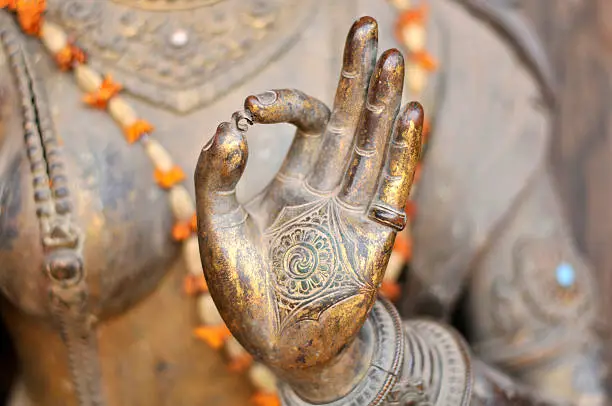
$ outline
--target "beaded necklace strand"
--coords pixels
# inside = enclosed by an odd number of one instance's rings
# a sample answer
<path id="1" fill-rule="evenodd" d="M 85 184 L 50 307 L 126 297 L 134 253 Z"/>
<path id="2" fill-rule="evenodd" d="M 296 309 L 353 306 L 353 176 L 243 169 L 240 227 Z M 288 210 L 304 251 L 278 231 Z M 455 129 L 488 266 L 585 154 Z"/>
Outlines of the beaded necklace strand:
<path id="1" fill-rule="evenodd" d="M 109 75 L 102 75 L 88 65 L 86 55 L 76 44 L 69 40 L 68 34 L 58 25 L 44 19 L 46 0 L 0 0 L 0 9 L 5 8 L 15 13 L 19 25 L 25 34 L 39 38 L 50 53 L 61 71 L 72 73 L 78 86 L 84 93 L 83 102 L 92 108 L 106 111 L 121 128 L 128 144 L 140 143 L 155 168 L 153 176 L 158 186 L 167 192 L 171 208 L 175 218 L 172 234 L 174 240 L 182 243 L 182 255 L 188 274 L 185 279 L 184 288 L 186 293 L 196 298 L 198 314 L 203 325 L 194 329 L 194 335 L 216 350 L 224 349 L 229 359 L 228 368 L 231 372 L 241 373 L 246 372 L 256 391 L 251 400 L 254 406 L 280 406 L 274 375 L 262 364 L 253 361 L 251 357 L 231 334 L 222 319 L 208 291 L 200 259 L 196 230 L 195 205 L 188 191 L 182 183 L 186 178 L 182 169 L 175 164 L 167 150 L 151 136 L 155 126 L 140 117 L 126 99 L 121 97 L 122 86 Z M 401 13 L 396 28 L 396 36 L 409 52 L 408 72 L 409 86 L 413 89 L 423 89 L 426 82 L 426 73 L 435 69 L 435 62 L 424 49 L 424 12 L 422 8 L 414 9 L 407 6 L 398 7 Z M 402 270 L 411 257 L 411 241 L 409 231 L 398 235 L 380 293 L 394 301 L 398 300 L 401 289 L 397 281 Z M 414 214 L 413 204 L 409 203 L 407 211 L 410 220 Z M 416 72 L 416 79 L 410 72 Z"/>

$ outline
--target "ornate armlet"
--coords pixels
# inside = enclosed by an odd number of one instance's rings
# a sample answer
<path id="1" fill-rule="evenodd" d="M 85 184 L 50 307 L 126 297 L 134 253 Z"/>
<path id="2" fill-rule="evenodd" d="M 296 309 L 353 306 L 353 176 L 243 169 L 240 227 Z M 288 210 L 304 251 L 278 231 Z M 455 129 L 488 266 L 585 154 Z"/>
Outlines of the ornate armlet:
<path id="1" fill-rule="evenodd" d="M 425 320 L 405 321 L 403 328 L 405 345 L 405 355 L 402 372 L 397 384 L 388 396 L 384 405 L 389 406 L 419 405 L 426 406 L 438 405 L 443 406 L 461 406 L 469 404 L 472 396 L 473 378 L 471 359 L 467 345 L 459 335 L 449 328 L 436 322 Z"/>

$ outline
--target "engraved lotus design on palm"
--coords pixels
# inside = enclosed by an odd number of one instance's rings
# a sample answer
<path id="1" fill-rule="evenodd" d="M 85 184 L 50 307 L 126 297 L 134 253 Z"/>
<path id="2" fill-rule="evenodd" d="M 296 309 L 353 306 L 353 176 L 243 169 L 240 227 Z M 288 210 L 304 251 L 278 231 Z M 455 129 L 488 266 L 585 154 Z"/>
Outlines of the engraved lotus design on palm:
<path id="1" fill-rule="evenodd" d="M 195 173 L 198 225 L 201 257 L 210 292 L 229 329 L 251 354 L 276 370 L 293 371 L 321 365 L 333 359 L 351 343 L 363 325 L 376 299 L 397 231 L 403 228 L 406 220 L 404 211 L 419 154 L 423 112 L 418 102 L 400 108 L 404 74 L 404 60 L 397 50 L 385 51 L 377 61 L 377 26 L 372 18 L 362 18 L 354 24 L 347 39 L 342 70 L 333 109 L 314 98 L 294 89 L 275 90 L 245 99 L 245 110 L 219 126 L 215 135 L 202 150 Z M 235 191 L 246 165 L 248 148 L 245 132 L 250 124 L 291 123 L 297 128 L 293 143 L 278 174 L 260 194 L 244 206 L 237 201 Z"/>
<path id="2" fill-rule="evenodd" d="M 314 196 L 309 196 L 315 201 L 302 205 L 285 207 L 272 225 L 263 234 L 269 245 L 268 254 L 268 262 L 271 266 L 279 320 L 280 335 L 288 325 L 308 319 L 317 321 L 325 310 L 344 299 L 361 294 L 370 297 L 375 296 L 376 282 L 372 278 L 355 271 L 355 261 L 363 263 L 368 258 L 361 258 L 356 246 L 364 240 L 358 238 L 354 232 L 349 231 L 355 221 L 347 221 L 343 208 L 333 199 L 318 199 Z"/>
<path id="3" fill-rule="evenodd" d="M 278 294 L 290 299 L 312 298 L 334 280 L 336 276 L 336 251 L 335 242 L 329 235 L 327 229 L 309 223 L 306 221 L 295 225 L 287 234 L 278 233 L 271 245 L 270 254 L 271 264 L 276 276 L 276 286 Z"/>

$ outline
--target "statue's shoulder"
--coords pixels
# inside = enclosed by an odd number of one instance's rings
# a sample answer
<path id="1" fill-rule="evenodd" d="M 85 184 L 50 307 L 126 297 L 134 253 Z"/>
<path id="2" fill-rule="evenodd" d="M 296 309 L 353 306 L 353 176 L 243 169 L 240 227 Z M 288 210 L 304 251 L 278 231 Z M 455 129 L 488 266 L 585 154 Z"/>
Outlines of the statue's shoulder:
<path id="1" fill-rule="evenodd" d="M 519 0 L 494 0 L 490 1 L 474 0 L 460 0 L 466 10 L 486 24 L 490 25 L 507 44 L 538 83 L 544 103 L 549 107 L 553 106 L 556 101 L 556 80 L 549 57 L 543 44 L 532 23 L 523 12 Z"/>

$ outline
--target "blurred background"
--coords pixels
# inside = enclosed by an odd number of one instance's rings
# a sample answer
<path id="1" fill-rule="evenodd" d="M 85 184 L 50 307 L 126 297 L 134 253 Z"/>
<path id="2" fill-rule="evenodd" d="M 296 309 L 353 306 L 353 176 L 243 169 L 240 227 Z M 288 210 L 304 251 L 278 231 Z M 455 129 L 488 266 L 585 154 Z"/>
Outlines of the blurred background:
<path id="1" fill-rule="evenodd" d="M 603 290 L 601 297 L 603 310 L 612 308 L 611 295 L 607 294 L 612 288 L 612 162 L 612 2 L 605 0 L 578 0 L 536 1 L 524 0 L 519 2 L 524 14 L 532 23 L 544 44 L 558 81 L 559 104 L 553 116 L 554 128 L 551 144 L 550 160 L 568 216 L 576 243 L 597 271 L 597 277 Z M 611 315 L 604 311 L 601 322 L 606 322 Z M 611 350 L 612 343 L 608 340 Z"/>

